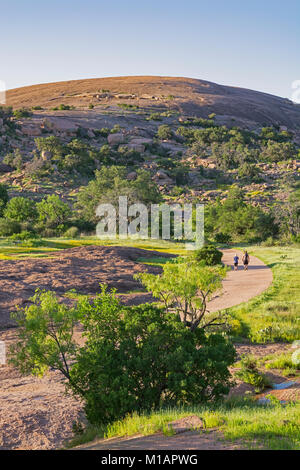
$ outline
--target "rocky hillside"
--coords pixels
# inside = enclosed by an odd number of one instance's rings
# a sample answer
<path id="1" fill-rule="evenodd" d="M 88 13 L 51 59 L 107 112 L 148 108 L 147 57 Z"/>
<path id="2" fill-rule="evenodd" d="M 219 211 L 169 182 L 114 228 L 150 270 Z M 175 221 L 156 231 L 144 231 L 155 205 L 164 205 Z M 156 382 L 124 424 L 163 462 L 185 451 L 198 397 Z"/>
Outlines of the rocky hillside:
<path id="1" fill-rule="evenodd" d="M 6 185 L 10 197 L 22 196 L 37 201 L 54 193 L 73 208 L 79 189 L 95 178 L 96 170 L 114 165 L 125 167 L 128 181 L 134 181 L 140 169 L 146 170 L 165 200 L 174 201 L 212 202 L 218 199 L 225 200 L 232 185 L 238 185 L 244 192 L 246 201 L 266 209 L 275 203 L 285 202 L 298 183 L 300 171 L 299 151 L 300 141 L 300 107 L 285 99 L 249 90 L 223 86 L 195 79 L 159 77 L 121 77 L 72 81 L 27 87 L 8 91 L 7 106 L 0 109 L 0 182 Z"/>
<path id="2" fill-rule="evenodd" d="M 40 106 L 48 109 L 58 106 L 62 103 L 82 109 L 91 104 L 109 109 L 119 103 L 128 104 L 132 106 L 151 107 L 153 110 L 163 108 L 171 109 L 187 115 L 205 117 L 214 111 L 218 123 L 229 124 L 235 119 L 235 125 L 244 125 L 250 126 L 263 125 L 283 125 L 293 129 L 300 129 L 300 105 L 289 100 L 264 93 L 241 88 L 224 86 L 202 80 L 185 78 L 137 76 L 138 77 L 121 77 L 79 80 L 37 85 L 11 90 L 7 94 L 7 105 L 15 107 L 33 107 Z"/>

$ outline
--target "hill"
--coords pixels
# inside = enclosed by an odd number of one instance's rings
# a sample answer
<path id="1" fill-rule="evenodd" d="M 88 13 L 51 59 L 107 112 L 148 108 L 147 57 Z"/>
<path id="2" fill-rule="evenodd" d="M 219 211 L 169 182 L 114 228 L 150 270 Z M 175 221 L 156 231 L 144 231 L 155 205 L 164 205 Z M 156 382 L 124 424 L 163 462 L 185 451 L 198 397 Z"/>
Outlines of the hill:
<path id="1" fill-rule="evenodd" d="M 224 121 L 233 119 L 251 121 L 263 125 L 283 125 L 293 129 L 300 129 L 300 106 L 287 99 L 274 96 L 269 94 L 241 88 L 225 86 L 202 80 L 179 77 L 134 76 L 132 77 L 117 77 L 68 81 L 30 86 L 7 91 L 7 105 L 15 107 L 31 107 L 40 106 L 48 108 L 58 105 L 63 101 L 66 105 L 81 107 L 86 106 L 90 103 L 96 104 L 115 104 L 119 102 L 129 102 L 133 105 L 151 106 L 153 109 L 166 106 L 185 114 L 205 117 L 214 111 Z"/>
<path id="2" fill-rule="evenodd" d="M 256 212 L 246 207 L 244 217 L 248 221 L 241 231 L 236 223 L 236 233 L 223 221 L 221 211 L 218 223 L 211 217 L 210 227 L 212 235 L 226 231 L 225 237 L 240 241 L 255 240 L 279 233 L 276 228 L 266 231 L 256 225 L 255 219 L 264 220 L 264 227 L 273 227 L 270 220 L 259 216 L 258 209 L 274 214 L 281 233 L 298 235 L 297 201 L 284 210 L 284 205 L 292 198 L 299 197 L 298 189 L 300 170 L 299 152 L 300 144 L 300 107 L 289 100 L 250 90 L 223 86 L 195 79 L 162 77 L 119 77 L 111 78 L 80 80 L 31 86 L 8 91 L 6 107 L 0 108 L 0 183 L 6 185 L 9 198 L 24 197 L 36 202 L 54 194 L 72 209 L 72 216 L 55 224 L 49 218 L 45 217 L 46 230 L 41 220 L 35 220 L 26 225 L 20 220 L 23 230 L 32 229 L 47 236 L 61 234 L 71 226 L 87 231 L 95 227 L 95 208 L 89 201 L 98 202 L 106 197 L 101 188 L 104 181 L 111 198 L 120 192 L 120 187 L 116 188 L 114 176 L 117 166 L 122 189 L 127 194 L 133 191 L 141 202 L 158 202 L 158 195 L 167 202 L 198 202 L 210 204 L 220 200 L 222 205 L 234 188 L 239 188 L 241 201 L 256 208 Z M 0 224 L 0 236 L 8 236 L 21 228 L 3 220 Z M 15 217 L 11 210 L 4 212 L 5 199 L 0 209 L 0 217 Z M 12 205 L 25 204 L 19 200 Z"/>

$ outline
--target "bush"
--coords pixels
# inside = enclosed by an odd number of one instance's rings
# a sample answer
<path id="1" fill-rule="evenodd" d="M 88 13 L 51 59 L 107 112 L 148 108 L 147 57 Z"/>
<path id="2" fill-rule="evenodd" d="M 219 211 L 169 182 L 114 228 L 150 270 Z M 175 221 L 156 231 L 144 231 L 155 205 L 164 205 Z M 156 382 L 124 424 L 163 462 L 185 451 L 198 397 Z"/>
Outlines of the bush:
<path id="1" fill-rule="evenodd" d="M 5 208 L 9 199 L 7 188 L 4 184 L 0 183 L 0 216 L 2 216 Z"/>
<path id="2" fill-rule="evenodd" d="M 74 239 L 72 238 L 77 238 L 79 236 L 79 232 L 80 233 L 78 228 L 74 226 L 72 226 L 64 233 L 64 237 Z"/>
<path id="3" fill-rule="evenodd" d="M 220 251 L 212 245 L 205 245 L 204 247 L 200 249 L 195 251 L 194 256 L 197 262 L 203 262 L 205 265 L 212 266 L 216 265 L 221 264 L 221 260 L 223 255 L 221 251 Z"/>
<path id="4" fill-rule="evenodd" d="M 1 218 L 0 221 L 0 236 L 4 236 L 5 237 L 10 236 L 16 233 L 20 233 L 21 231 L 21 225 L 16 221 L 3 218 Z"/>
<path id="5" fill-rule="evenodd" d="M 246 383 L 252 384 L 255 388 L 255 392 L 258 393 L 262 392 L 266 387 L 270 386 L 270 382 L 268 378 L 264 374 L 260 373 L 257 367 L 257 361 L 255 357 L 251 356 L 243 356 L 240 363 L 241 365 L 241 370 L 235 373 L 235 375 Z"/>
<path id="6" fill-rule="evenodd" d="M 221 243 L 228 244 L 232 241 L 232 239 L 231 235 L 226 233 L 220 232 L 219 232 L 215 234 L 214 238 L 217 243 Z"/>
<path id="7" fill-rule="evenodd" d="M 166 140 L 172 139 L 173 136 L 173 132 L 171 128 L 167 125 L 160 125 L 157 132 L 157 136 L 159 139 Z"/>
<path id="8" fill-rule="evenodd" d="M 32 116 L 32 112 L 29 110 L 25 108 L 21 108 L 13 111 L 13 115 L 16 119 L 27 118 L 31 116 Z"/>
<path id="9" fill-rule="evenodd" d="M 229 365 L 233 363 L 236 354 L 233 346 L 221 335 L 206 335 L 202 329 L 198 329 L 193 333 L 172 313 L 167 313 L 162 309 L 148 304 L 130 308 L 122 307 L 114 293 L 109 293 L 103 288 L 101 293 L 91 301 L 88 297 L 80 298 L 76 308 L 71 309 L 59 303 L 53 292 L 39 292 L 33 299 L 33 304 L 18 312 L 14 317 L 20 326 L 18 330 L 19 340 L 12 348 L 11 361 L 24 373 L 31 373 L 42 375 L 50 367 L 61 371 L 68 380 L 68 385 L 75 395 L 83 399 L 88 420 L 93 424 L 109 423 L 122 418 L 128 413 L 150 411 L 161 406 L 187 406 L 215 401 L 229 391 L 230 381 Z M 86 340 L 84 347 L 80 348 L 72 338 L 74 326 L 79 319 L 82 323 Z M 64 364 L 68 361 L 68 367 Z"/>
<path id="10" fill-rule="evenodd" d="M 37 235 L 33 232 L 27 230 L 23 230 L 19 233 L 16 233 L 11 236 L 10 239 L 13 240 L 19 240 L 23 241 L 35 239 L 37 238 Z"/>

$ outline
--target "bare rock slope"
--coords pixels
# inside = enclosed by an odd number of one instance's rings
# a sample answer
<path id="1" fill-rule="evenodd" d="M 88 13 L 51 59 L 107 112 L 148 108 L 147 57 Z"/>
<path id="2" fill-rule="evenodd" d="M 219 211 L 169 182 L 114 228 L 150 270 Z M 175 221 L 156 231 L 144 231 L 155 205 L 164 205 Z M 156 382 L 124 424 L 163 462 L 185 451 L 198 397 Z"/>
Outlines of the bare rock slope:
<path id="1" fill-rule="evenodd" d="M 300 128 L 300 106 L 287 99 L 274 96 L 266 93 L 235 87 L 224 86 L 202 80 L 179 77 L 136 76 L 118 77 L 77 80 L 29 86 L 7 91 L 7 104 L 16 107 L 26 107 L 41 106 L 45 108 L 51 108 L 62 103 L 79 107 L 87 106 L 91 103 L 96 104 L 112 105 L 121 102 L 136 105 L 156 107 L 167 106 L 188 115 L 196 115 L 205 117 L 213 112 L 226 122 L 233 119 L 244 120 L 262 125 L 284 125 L 291 129 Z"/>

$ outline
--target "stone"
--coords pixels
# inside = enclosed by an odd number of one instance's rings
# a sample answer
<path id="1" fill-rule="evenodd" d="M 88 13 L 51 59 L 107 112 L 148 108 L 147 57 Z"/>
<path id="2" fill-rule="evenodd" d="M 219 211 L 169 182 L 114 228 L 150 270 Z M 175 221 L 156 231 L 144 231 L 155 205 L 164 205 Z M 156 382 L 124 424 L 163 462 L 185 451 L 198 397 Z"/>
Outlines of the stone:
<path id="1" fill-rule="evenodd" d="M 87 132 L 88 137 L 91 138 L 95 138 L 95 134 L 94 133 L 90 128 Z"/>
<path id="2" fill-rule="evenodd" d="M 0 365 L 5 365 L 6 363 L 6 346 L 4 341 L 0 341 Z"/>
<path id="3" fill-rule="evenodd" d="M 145 137 L 135 137 L 130 140 L 130 144 L 134 144 L 141 145 L 151 144 L 153 143 L 153 139 Z"/>
<path id="4" fill-rule="evenodd" d="M 145 145 L 141 144 L 129 143 L 131 144 L 127 144 L 126 147 L 130 150 L 132 150 L 140 153 L 144 153 L 145 151 Z"/>
<path id="5" fill-rule="evenodd" d="M 198 430 L 205 427 L 204 423 L 202 419 L 195 415 L 191 415 L 174 421 L 168 424 L 168 428 L 174 432 L 175 434 L 179 434 L 188 431 L 194 430 Z"/>
<path id="6" fill-rule="evenodd" d="M 109 145 L 116 145 L 121 144 L 125 142 L 125 138 L 123 134 L 121 133 L 117 133 L 113 134 L 109 134 L 107 138 Z"/>
<path id="7" fill-rule="evenodd" d="M 156 178 L 161 179 L 165 179 L 170 177 L 162 170 L 158 170 L 155 176 Z"/>
<path id="8" fill-rule="evenodd" d="M 135 180 L 137 176 L 137 174 L 134 170 L 133 172 L 131 172 L 127 175 L 127 179 L 130 180 Z"/>
<path id="9" fill-rule="evenodd" d="M 43 123 L 43 127 L 47 130 L 51 131 L 55 131 L 62 134 L 70 135 L 74 135 L 78 131 L 79 127 L 70 120 L 64 118 L 56 117 L 52 117 L 44 119 Z"/>
<path id="10" fill-rule="evenodd" d="M 36 125 L 25 124 L 27 125 L 21 125 L 21 130 L 22 134 L 29 136 L 40 136 L 42 133 L 40 126 Z"/>

